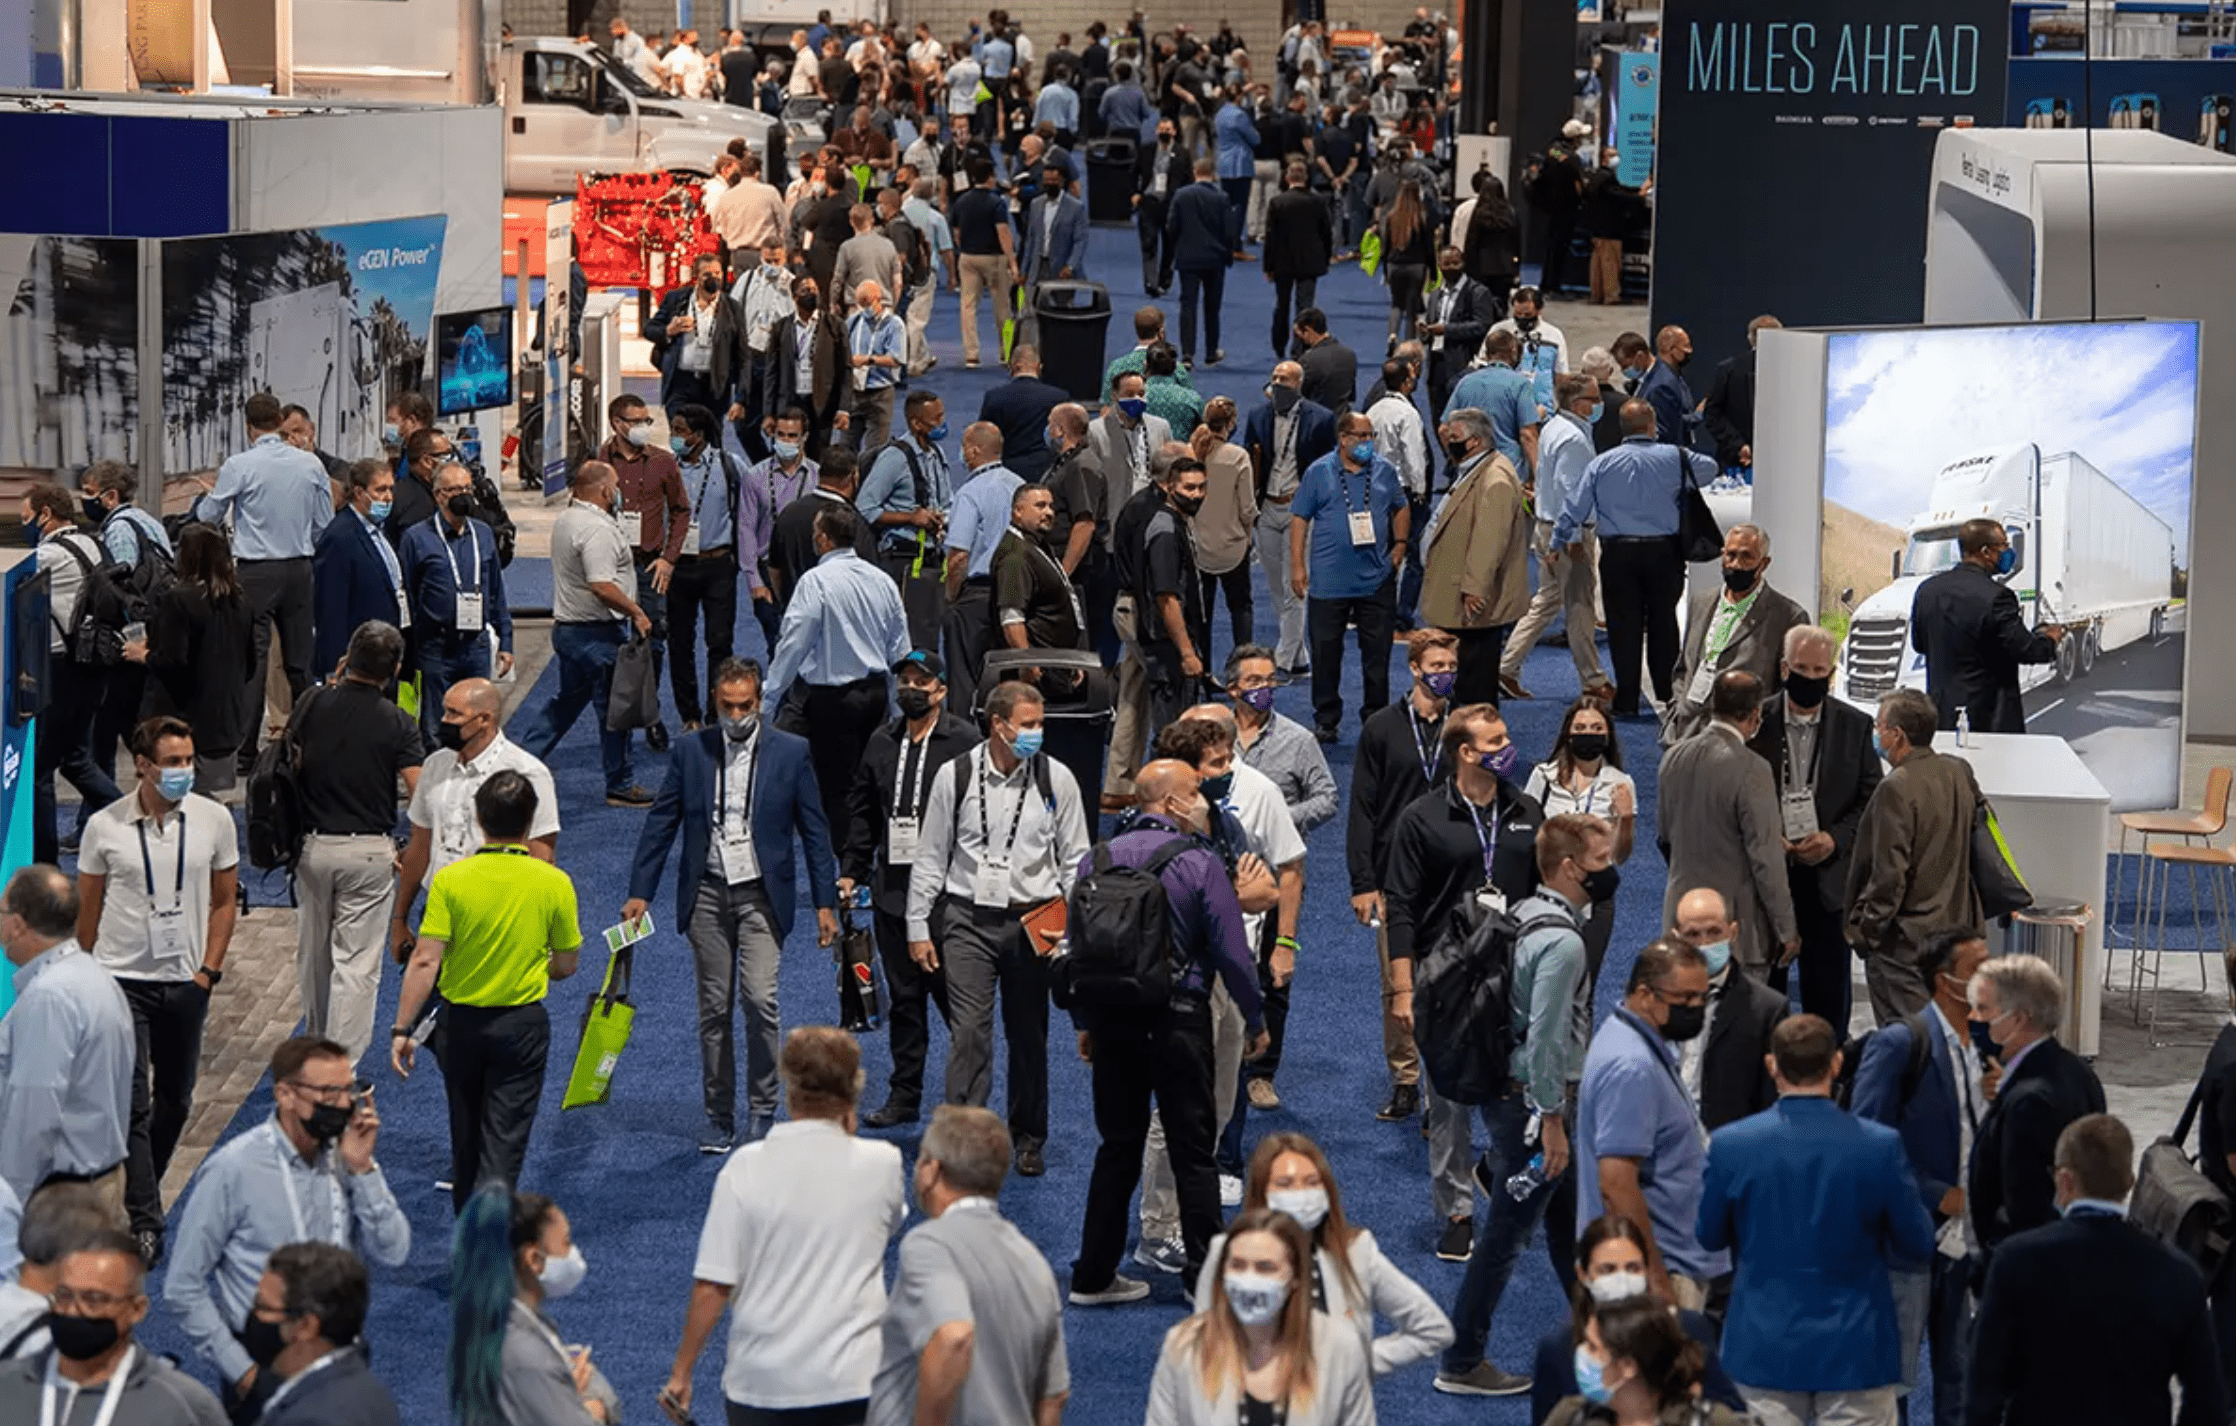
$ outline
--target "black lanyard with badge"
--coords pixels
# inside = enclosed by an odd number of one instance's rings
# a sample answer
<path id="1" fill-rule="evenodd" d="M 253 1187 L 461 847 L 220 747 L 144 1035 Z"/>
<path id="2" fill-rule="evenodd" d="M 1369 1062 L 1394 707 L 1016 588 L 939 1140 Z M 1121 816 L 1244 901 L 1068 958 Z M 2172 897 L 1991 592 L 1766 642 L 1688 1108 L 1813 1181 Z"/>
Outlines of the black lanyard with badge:
<path id="1" fill-rule="evenodd" d="M 1351 508 L 1348 491 L 1349 472 L 1338 457 L 1336 468 L 1348 521 L 1351 546 L 1357 547 L 1373 547 L 1378 543 L 1372 513 L 1371 468 L 1362 473 L 1365 477 L 1365 508 L 1355 510 Z"/>
<path id="2" fill-rule="evenodd" d="M 997 856 L 993 853 L 987 807 L 996 780 L 990 756 L 982 747 L 979 753 L 982 763 L 982 774 L 977 781 L 978 815 L 981 834 L 981 845 L 972 898 L 975 905 L 995 909 L 1007 908 L 1011 903 L 1009 893 L 1012 856 L 1025 805 L 1030 798 L 1029 762 L 1020 762 L 1020 775 L 1029 780 L 1020 785 L 1003 851 Z"/>
<path id="3" fill-rule="evenodd" d="M 1785 770 L 1789 780 L 1780 797 L 1783 837 L 1789 842 L 1799 842 L 1817 834 L 1819 830 L 1814 795 L 1814 788 L 1821 763 L 1827 730 L 1824 716 L 1821 710 L 1811 739 L 1812 745 L 1806 780 L 1797 787 L 1793 782 L 1792 742 L 1794 727 L 1790 720 L 1785 728 L 1786 742 Z"/>
<path id="4" fill-rule="evenodd" d="M 718 784 L 715 808 L 717 844 L 728 884 L 734 885 L 760 879 L 761 874 L 751 826 L 753 798 L 758 776 L 758 733 L 742 749 L 746 763 L 743 800 L 733 829 L 728 792 L 731 752 L 726 747 L 718 766 Z"/>
<path id="5" fill-rule="evenodd" d="M 463 532 L 473 551 L 473 587 L 470 593 L 461 577 L 451 544 L 441 524 L 441 516 L 430 521 L 446 557 L 453 580 L 454 610 L 453 628 L 459 633 L 479 633 L 483 627 L 482 563 L 479 542 L 472 525 L 467 524 Z"/>
<path id="6" fill-rule="evenodd" d="M 167 909 L 159 904 L 154 866 L 144 818 L 136 820 L 149 906 L 149 931 L 151 950 L 159 965 L 172 959 L 192 961 L 193 952 L 185 915 L 184 888 L 188 831 L 184 806 L 179 809 L 179 838 L 172 905 Z"/>
<path id="7" fill-rule="evenodd" d="M 1497 832 L 1501 815 L 1498 799 L 1494 796 L 1490 824 L 1487 829 L 1480 810 L 1454 787 L 1454 793 L 1467 809 L 1481 849 L 1484 872 L 1484 885 L 1475 892 L 1478 903 L 1486 910 L 1495 913 L 1503 913 L 1507 908 L 1507 898 L 1494 879 L 1497 845 Z"/>
<path id="8" fill-rule="evenodd" d="M 679 555 L 696 556 L 701 553 L 701 532 L 705 498 L 712 475 L 727 458 L 727 454 L 711 444 L 702 451 L 702 472 L 691 504 L 691 515 Z M 774 479 L 772 474 L 771 483 L 771 500 L 774 501 Z"/>
<path id="9" fill-rule="evenodd" d="M 896 770 L 893 806 L 888 817 L 887 840 L 887 866 L 892 867 L 912 866 L 921 831 L 921 815 L 931 773 L 930 741 L 933 733 L 927 732 L 920 741 L 903 737 L 903 751 Z"/>

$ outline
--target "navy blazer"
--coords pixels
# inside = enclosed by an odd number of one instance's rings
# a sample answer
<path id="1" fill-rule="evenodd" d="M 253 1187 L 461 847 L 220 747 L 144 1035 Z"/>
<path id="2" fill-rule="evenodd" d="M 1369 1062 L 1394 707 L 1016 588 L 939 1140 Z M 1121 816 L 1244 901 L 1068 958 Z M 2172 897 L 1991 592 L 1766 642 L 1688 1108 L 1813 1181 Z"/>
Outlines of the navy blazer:
<path id="1" fill-rule="evenodd" d="M 1913 1055 L 1914 1038 L 1906 1020 L 1892 1021 L 1868 1036 L 1855 1078 L 1850 1107 L 1856 1116 L 1893 1127 L 1902 1138 L 1924 1207 L 1940 1222 L 1939 1206 L 1949 1189 L 1962 1186 L 1961 1139 L 1963 1089 L 1957 1084 L 1941 1019 L 1929 1008 L 1925 1014 L 1927 1057 L 1909 1101 L 1901 1100 L 1901 1087 Z"/>
<path id="2" fill-rule="evenodd" d="M 1296 410 L 1298 422 L 1295 455 L 1298 479 L 1312 464 L 1334 451 L 1336 440 L 1334 415 L 1327 407 L 1308 399 L 1300 399 Z M 1245 419 L 1243 430 L 1244 447 L 1251 460 L 1258 500 L 1263 504 L 1273 455 L 1272 442 L 1274 417 L 1270 400 L 1255 407 Z"/>
<path id="3" fill-rule="evenodd" d="M 1049 278 L 1056 278 L 1065 267 L 1072 268 L 1070 280 L 1085 280 L 1088 233 L 1088 215 L 1084 202 L 1067 192 L 1059 196 L 1053 230 L 1046 254 Z M 1027 282 L 1037 280 L 1044 218 L 1041 204 L 1037 199 L 1025 208 L 1019 267 Z"/>
<path id="4" fill-rule="evenodd" d="M 2076 1118 L 2107 1111 L 2103 1088 L 2088 1065 L 2053 1036 L 2034 1044 L 2005 1075 L 1977 1133 L 1968 1170 L 1967 1204 L 1985 1254 L 2012 1234 L 2057 1221 L 2052 1164 L 2055 1143 L 2062 1130 Z"/>
<path id="5" fill-rule="evenodd" d="M 1826 1097 L 1788 1095 L 1770 1109 L 1717 1130 L 1711 1139 L 1696 1229 L 1703 1248 L 1732 1251 L 1736 1270 L 1721 1349 L 1732 1379 L 1752 1387 L 1805 1392 L 1865 1390 L 1901 1380 L 1901 1349 L 1888 1266 L 1927 1263 L 1935 1249 L 1935 1227 L 1923 1208 L 1899 1136 L 1884 1125 L 1854 1118 Z"/>
<path id="6" fill-rule="evenodd" d="M 259 1426 L 398 1426 L 400 1415 L 388 1388 L 367 1368 L 361 1349 L 347 1351 L 331 1363 L 304 1376 L 288 1394 L 260 1418 Z"/>
<path id="7" fill-rule="evenodd" d="M 1210 181 L 1192 182 L 1171 197 L 1166 218 L 1166 232 L 1171 243 L 1169 268 L 1184 272 L 1222 271 L 1230 266 L 1241 236 L 1235 213 L 1223 191 Z"/>
<path id="8" fill-rule="evenodd" d="M 343 657 L 353 631 L 366 620 L 378 619 L 393 624 L 398 623 L 397 586 L 374 542 L 378 538 L 351 508 L 338 513 L 320 532 L 314 544 L 313 571 L 314 586 L 312 672 L 320 678 L 329 674 Z"/>
<path id="9" fill-rule="evenodd" d="M 1657 420 L 1656 438 L 1661 442 L 1687 447 L 1693 447 L 1698 420 L 1693 396 L 1682 376 L 1657 357 L 1640 382 L 1635 395 L 1653 405 Z"/>
<path id="10" fill-rule="evenodd" d="M 982 399 L 978 420 L 996 425 L 1002 431 L 1002 464 L 1028 482 L 1039 482 L 1055 459 L 1045 442 L 1048 419 L 1055 406 L 1073 401 L 1072 393 L 1041 378 L 1019 376 L 990 388 Z"/>
<path id="11" fill-rule="evenodd" d="M 756 736 L 760 741 L 751 814 L 755 850 L 779 941 L 789 935 L 796 904 L 793 846 L 796 839 L 806 856 L 811 903 L 818 908 L 837 909 L 836 870 L 829 828 L 805 739 L 764 722 Z M 649 901 L 657 892 L 660 876 L 680 830 L 683 845 L 677 868 L 677 902 L 673 928 L 680 934 L 687 923 L 700 881 L 709 869 L 718 767 L 725 735 L 719 725 L 677 737 L 667 778 L 652 805 L 641 832 L 630 877 L 629 898 Z"/>

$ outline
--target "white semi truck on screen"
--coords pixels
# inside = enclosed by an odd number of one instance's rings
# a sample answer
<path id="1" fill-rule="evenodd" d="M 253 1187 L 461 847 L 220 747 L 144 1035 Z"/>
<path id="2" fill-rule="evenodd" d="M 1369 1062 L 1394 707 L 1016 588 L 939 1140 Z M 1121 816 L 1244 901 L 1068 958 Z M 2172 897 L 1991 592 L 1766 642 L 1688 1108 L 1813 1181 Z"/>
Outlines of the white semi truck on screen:
<path id="1" fill-rule="evenodd" d="M 1913 597 L 1921 582 L 1958 562 L 1958 528 L 1972 519 L 1991 518 L 2004 525 L 2018 562 L 2005 581 L 2016 595 L 2028 626 L 2058 622 L 2070 628 L 2054 663 L 2022 667 L 2021 688 L 2084 677 L 2101 654 L 2165 633 L 2176 616 L 2176 555 L 2171 527 L 2075 451 L 2043 457 L 2035 443 L 1967 455 L 1947 465 L 1934 477 L 1928 509 L 1908 521 L 1906 545 L 1893 556 L 1894 580 L 1852 609 L 1834 691 L 1864 707 L 1900 685 L 1925 690 L 1925 660 L 1911 640 Z"/>

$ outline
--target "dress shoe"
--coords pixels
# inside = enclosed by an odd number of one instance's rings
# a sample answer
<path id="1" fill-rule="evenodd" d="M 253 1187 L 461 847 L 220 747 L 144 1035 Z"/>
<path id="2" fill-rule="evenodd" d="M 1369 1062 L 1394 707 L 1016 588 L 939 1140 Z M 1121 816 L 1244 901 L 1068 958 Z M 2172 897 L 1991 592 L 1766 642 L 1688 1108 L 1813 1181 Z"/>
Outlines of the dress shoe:
<path id="1" fill-rule="evenodd" d="M 1417 1085 L 1400 1084 L 1393 1087 L 1391 1098 L 1376 1114 L 1377 1119 L 1384 1122 L 1400 1122 L 1410 1117 L 1420 1108 L 1420 1092 Z"/>
<path id="2" fill-rule="evenodd" d="M 1339 729 L 1315 726 L 1314 735 L 1319 743 L 1326 745 L 1336 744 L 1340 739 Z"/>
<path id="3" fill-rule="evenodd" d="M 608 806 L 638 808 L 651 806 L 655 796 L 648 790 L 636 784 L 622 789 L 607 791 L 606 800 Z"/>
<path id="4" fill-rule="evenodd" d="M 1529 700 L 1535 696 L 1516 679 L 1501 673 L 1499 680 L 1502 696 L 1519 700 Z"/>
<path id="5" fill-rule="evenodd" d="M 670 748 L 671 738 L 663 722 L 656 722 L 644 730 L 647 745 L 653 752 L 665 752 Z"/>
<path id="6" fill-rule="evenodd" d="M 1045 1167 L 1041 1146 L 1028 1142 L 1018 1144 L 1015 1151 L 1015 1167 L 1018 1174 L 1024 1177 L 1035 1178 L 1044 1175 Z"/>
<path id="7" fill-rule="evenodd" d="M 1268 1112 L 1279 1110 L 1282 1106 L 1281 1098 L 1270 1079 L 1252 1078 L 1247 1081 L 1247 1093 L 1250 1106 L 1255 1109 Z"/>
<path id="8" fill-rule="evenodd" d="M 889 1100 L 885 1105 L 863 1117 L 862 1126 L 869 1129 L 883 1129 L 916 1122 L 920 1116 L 920 1108 L 915 1105 L 903 1106 Z"/>

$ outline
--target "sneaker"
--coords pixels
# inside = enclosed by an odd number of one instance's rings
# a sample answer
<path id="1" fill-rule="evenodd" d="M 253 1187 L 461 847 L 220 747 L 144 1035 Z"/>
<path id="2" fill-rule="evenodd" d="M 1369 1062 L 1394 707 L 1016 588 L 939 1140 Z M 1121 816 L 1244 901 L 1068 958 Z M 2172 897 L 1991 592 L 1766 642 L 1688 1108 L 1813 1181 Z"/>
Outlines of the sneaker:
<path id="1" fill-rule="evenodd" d="M 654 794 L 649 790 L 639 785 L 632 785 L 621 789 L 609 789 L 606 795 L 606 802 L 608 806 L 637 808 L 648 807 L 654 802 Z"/>
<path id="2" fill-rule="evenodd" d="M 1400 1122 L 1410 1117 L 1419 1109 L 1420 1099 L 1418 1085 L 1401 1084 L 1393 1087 L 1391 1098 L 1376 1114 L 1377 1119 L 1384 1122 Z"/>
<path id="3" fill-rule="evenodd" d="M 735 1145 L 734 1132 L 710 1127 L 701 1137 L 697 1150 L 703 1155 L 715 1156 L 728 1154 Z"/>
<path id="4" fill-rule="evenodd" d="M 1475 1226 L 1472 1216 L 1451 1218 L 1437 1241 L 1436 1255 L 1441 1261 L 1466 1263 L 1471 1253 Z"/>
<path id="5" fill-rule="evenodd" d="M 1435 1390 L 1449 1394 L 1480 1396 L 1512 1396 L 1527 1393 L 1533 1385 L 1530 1378 L 1505 1372 L 1484 1360 L 1463 1373 L 1451 1373 L 1440 1370 L 1434 1380 Z"/>
<path id="6" fill-rule="evenodd" d="M 1219 1178 L 1221 1205 L 1232 1208 L 1241 1205 L 1244 1195 L 1244 1181 L 1239 1175 L 1220 1173 Z"/>
<path id="7" fill-rule="evenodd" d="M 1017 1144 L 1014 1155 L 1015 1170 L 1020 1176 L 1037 1178 L 1045 1173 L 1044 1156 L 1040 1145 L 1029 1142 Z"/>
<path id="8" fill-rule="evenodd" d="M 1180 1275 L 1185 1271 L 1185 1252 L 1183 1243 L 1178 1237 L 1158 1240 L 1144 1239 L 1137 1247 L 1133 1255 L 1133 1261 L 1142 1267 L 1161 1273 Z"/>
<path id="9" fill-rule="evenodd" d="M 1069 1303 L 1078 1306 L 1093 1306 L 1114 1305 L 1139 1301 L 1148 1297 L 1151 1290 L 1146 1282 L 1114 1274 L 1107 1286 L 1097 1291 L 1085 1291 L 1074 1285 L 1069 1294 Z"/>
<path id="10" fill-rule="evenodd" d="M 1277 1111 L 1283 1106 L 1280 1096 L 1270 1079 L 1252 1078 L 1247 1083 L 1247 1095 L 1251 1108 L 1262 1111 Z"/>
<path id="11" fill-rule="evenodd" d="M 1226 359 L 1226 355 L 1222 349 L 1214 349 L 1207 357 L 1206 364 L 1210 366 L 1216 366 L 1220 364 Z"/>

